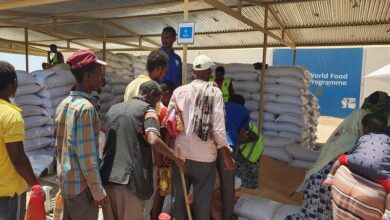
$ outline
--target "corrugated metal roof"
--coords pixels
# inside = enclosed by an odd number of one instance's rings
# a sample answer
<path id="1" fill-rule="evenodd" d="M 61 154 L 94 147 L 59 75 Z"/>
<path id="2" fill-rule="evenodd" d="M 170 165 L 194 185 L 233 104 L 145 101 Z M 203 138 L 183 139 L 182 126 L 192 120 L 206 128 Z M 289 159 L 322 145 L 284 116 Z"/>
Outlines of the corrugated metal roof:
<path id="1" fill-rule="evenodd" d="M 167 0 L 137 0 L 133 1 L 113 0 L 74 0 L 53 4 L 4 10 L 0 10 L 0 25 L 27 27 L 50 35 L 30 31 L 29 40 L 34 43 L 48 45 L 54 42 L 64 47 L 68 46 L 66 40 L 71 40 L 82 45 L 71 44 L 73 50 L 87 45 L 96 48 L 102 48 L 102 21 L 107 20 L 119 24 L 121 28 L 106 24 L 106 35 L 111 40 L 107 45 L 107 49 L 130 49 L 132 44 L 138 44 L 138 38 L 129 33 L 134 32 L 140 36 L 159 43 L 161 30 L 166 26 L 176 27 L 183 19 L 183 1 Z M 270 7 L 268 29 L 282 38 L 282 33 L 278 23 L 279 19 L 284 28 L 298 46 L 390 44 L 390 0 L 247 0 L 242 7 L 242 15 L 263 27 L 265 10 L 263 6 Z M 203 1 L 191 1 L 189 3 L 189 22 L 195 22 L 195 44 L 188 47 L 197 49 L 212 48 L 260 47 L 263 43 L 263 34 L 246 23 L 235 18 Z M 1 38 L 17 41 L 24 41 L 24 29 L 8 28 L 0 26 Z M 218 1 L 236 11 L 237 0 L 223 0 Z M 281 46 L 285 45 L 272 38 L 268 37 L 268 46 Z M 157 47 L 158 45 L 143 41 L 144 46 Z M 57 25 L 53 25 L 54 17 Z"/>

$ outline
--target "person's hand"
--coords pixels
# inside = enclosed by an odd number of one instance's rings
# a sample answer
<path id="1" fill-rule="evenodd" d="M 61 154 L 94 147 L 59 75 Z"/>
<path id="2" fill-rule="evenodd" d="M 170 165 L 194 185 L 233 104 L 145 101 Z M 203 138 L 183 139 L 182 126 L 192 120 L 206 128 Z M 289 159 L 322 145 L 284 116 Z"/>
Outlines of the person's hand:
<path id="1" fill-rule="evenodd" d="M 185 170 L 185 159 L 183 157 L 177 156 L 174 161 L 175 161 L 176 165 L 183 171 Z"/>
<path id="2" fill-rule="evenodd" d="M 333 175 L 332 174 L 328 174 L 326 179 L 324 180 L 323 185 L 327 187 L 331 186 L 333 182 Z"/>
<path id="3" fill-rule="evenodd" d="M 96 201 L 98 200 L 95 200 L 95 204 L 99 207 L 101 207 L 106 203 L 107 199 L 106 195 L 103 199 Z"/>
<path id="4" fill-rule="evenodd" d="M 224 157 L 223 162 L 224 160 L 224 166 L 225 170 L 229 171 L 231 172 L 235 170 L 236 166 L 235 160 L 233 159 L 231 155 Z"/>

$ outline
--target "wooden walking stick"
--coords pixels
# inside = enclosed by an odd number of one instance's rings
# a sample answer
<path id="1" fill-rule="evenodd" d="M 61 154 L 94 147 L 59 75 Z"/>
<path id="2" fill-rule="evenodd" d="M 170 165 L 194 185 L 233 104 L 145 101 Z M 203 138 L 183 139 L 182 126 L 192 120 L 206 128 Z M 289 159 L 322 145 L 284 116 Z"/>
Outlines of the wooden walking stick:
<path id="1" fill-rule="evenodd" d="M 181 179 L 182 185 L 184 196 L 186 208 L 187 213 L 188 217 L 189 220 L 192 220 L 192 217 L 189 203 L 187 190 L 186 185 L 184 174 L 184 172 L 180 166 L 179 168 Z M 178 150 L 179 155 L 181 155 L 180 152 L 180 147 Z"/>

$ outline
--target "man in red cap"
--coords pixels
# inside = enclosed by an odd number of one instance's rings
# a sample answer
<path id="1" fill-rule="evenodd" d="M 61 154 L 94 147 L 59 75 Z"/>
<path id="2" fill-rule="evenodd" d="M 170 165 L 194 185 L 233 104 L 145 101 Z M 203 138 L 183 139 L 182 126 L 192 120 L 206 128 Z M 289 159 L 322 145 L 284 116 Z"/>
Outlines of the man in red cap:
<path id="1" fill-rule="evenodd" d="M 73 54 L 68 58 L 67 62 L 71 67 L 71 71 L 77 82 L 75 90 L 70 92 L 69 96 L 63 100 L 57 108 L 55 120 L 57 129 L 56 140 L 55 146 L 59 163 L 58 174 L 60 182 L 60 186 L 64 199 L 63 219 L 71 219 L 94 220 L 98 219 L 98 208 L 104 204 L 106 200 L 106 194 L 103 188 L 99 172 L 98 151 L 99 129 L 100 120 L 97 112 L 92 102 L 91 92 L 101 89 L 102 75 L 103 75 L 102 68 L 106 63 L 97 59 L 97 57 L 90 50 L 79 50 Z"/>

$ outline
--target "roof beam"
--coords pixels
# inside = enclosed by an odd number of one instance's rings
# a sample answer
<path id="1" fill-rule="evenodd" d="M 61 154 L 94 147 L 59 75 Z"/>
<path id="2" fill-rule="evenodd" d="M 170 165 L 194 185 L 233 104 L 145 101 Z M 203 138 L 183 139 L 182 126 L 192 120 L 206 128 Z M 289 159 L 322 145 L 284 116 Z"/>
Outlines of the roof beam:
<path id="1" fill-rule="evenodd" d="M 85 23 L 101 22 L 105 20 L 115 21 L 119 20 L 134 19 L 147 18 L 162 17 L 178 15 L 182 15 L 184 11 L 172 11 L 174 12 L 169 12 L 157 14 L 153 14 L 135 15 L 118 17 L 102 18 L 77 18 L 69 19 L 68 17 L 65 19 L 63 17 L 58 19 L 62 20 L 67 20 L 65 21 L 58 21 L 57 24 L 58 25 L 76 24 Z M 205 8 L 207 9 L 189 10 L 190 15 L 192 13 L 197 13 L 213 11 L 217 11 L 217 9 L 215 8 Z M 241 8 L 252 7 L 254 6 L 252 5 L 246 4 L 242 4 Z M 42 24 L 37 24 L 37 26 L 45 26 L 52 25 L 52 23 L 46 23 Z M 226 6 L 232 9 L 238 7 L 236 6 Z"/>
<path id="2" fill-rule="evenodd" d="M 275 18 L 276 22 L 280 28 L 287 36 L 290 40 L 291 42 L 295 42 L 296 41 L 291 35 L 288 31 L 285 31 L 286 24 L 284 22 L 277 14 L 274 8 L 270 5 L 263 4 L 258 2 L 255 0 L 245 0 L 245 1 L 250 3 L 254 5 L 262 6 L 264 9 L 267 8 L 268 8 L 274 18 Z M 282 37 L 283 39 L 283 36 Z"/>
<path id="3" fill-rule="evenodd" d="M 67 36 L 83 38 L 99 41 L 105 41 L 109 43 L 113 43 L 125 46 L 134 47 L 143 49 L 148 50 L 152 50 L 157 49 L 151 47 L 141 46 L 134 44 L 124 42 L 112 39 L 103 39 L 102 37 L 98 37 L 94 36 L 81 34 L 79 33 L 62 30 L 54 28 L 44 27 L 39 27 L 34 25 L 30 25 L 13 21 L 11 21 L 4 19 L 0 19 L 0 23 L 8 23 L 18 27 L 27 28 L 36 31 L 40 31 L 46 34 L 51 34 L 56 35 Z"/>
<path id="4" fill-rule="evenodd" d="M 294 48 L 295 48 L 295 44 L 284 39 L 280 37 L 261 26 L 244 16 L 240 14 L 233 10 L 229 7 L 217 0 L 203 0 L 218 9 L 235 18 L 244 23 L 265 34 L 284 44 L 289 47 Z"/>
<path id="5" fill-rule="evenodd" d="M 156 46 L 160 47 L 161 45 L 155 41 L 147 38 L 148 37 L 143 37 L 131 30 L 130 29 L 116 23 L 111 21 L 108 21 L 107 23 L 112 26 L 130 35 L 131 36 L 137 37 L 138 39 L 142 41 L 142 40 L 150 43 Z"/>
<path id="6" fill-rule="evenodd" d="M 2 3 L 0 5 L 0 10 L 5 10 L 16 9 L 20 8 L 38 6 L 50 4 L 59 3 L 67 1 L 71 1 L 69 0 L 24 0 L 22 1 L 13 1 Z"/>
<path id="7" fill-rule="evenodd" d="M 0 37 L 0 41 L 12 43 L 18 44 L 22 44 L 24 47 L 24 41 L 18 41 L 12 40 L 1 38 Z M 31 46 L 45 47 L 49 46 L 48 45 L 37 43 L 29 42 L 30 47 Z M 57 48 L 65 50 L 65 49 L 78 50 L 77 48 L 69 48 L 65 47 L 57 46 Z M 47 52 L 46 50 L 45 52 Z"/>

